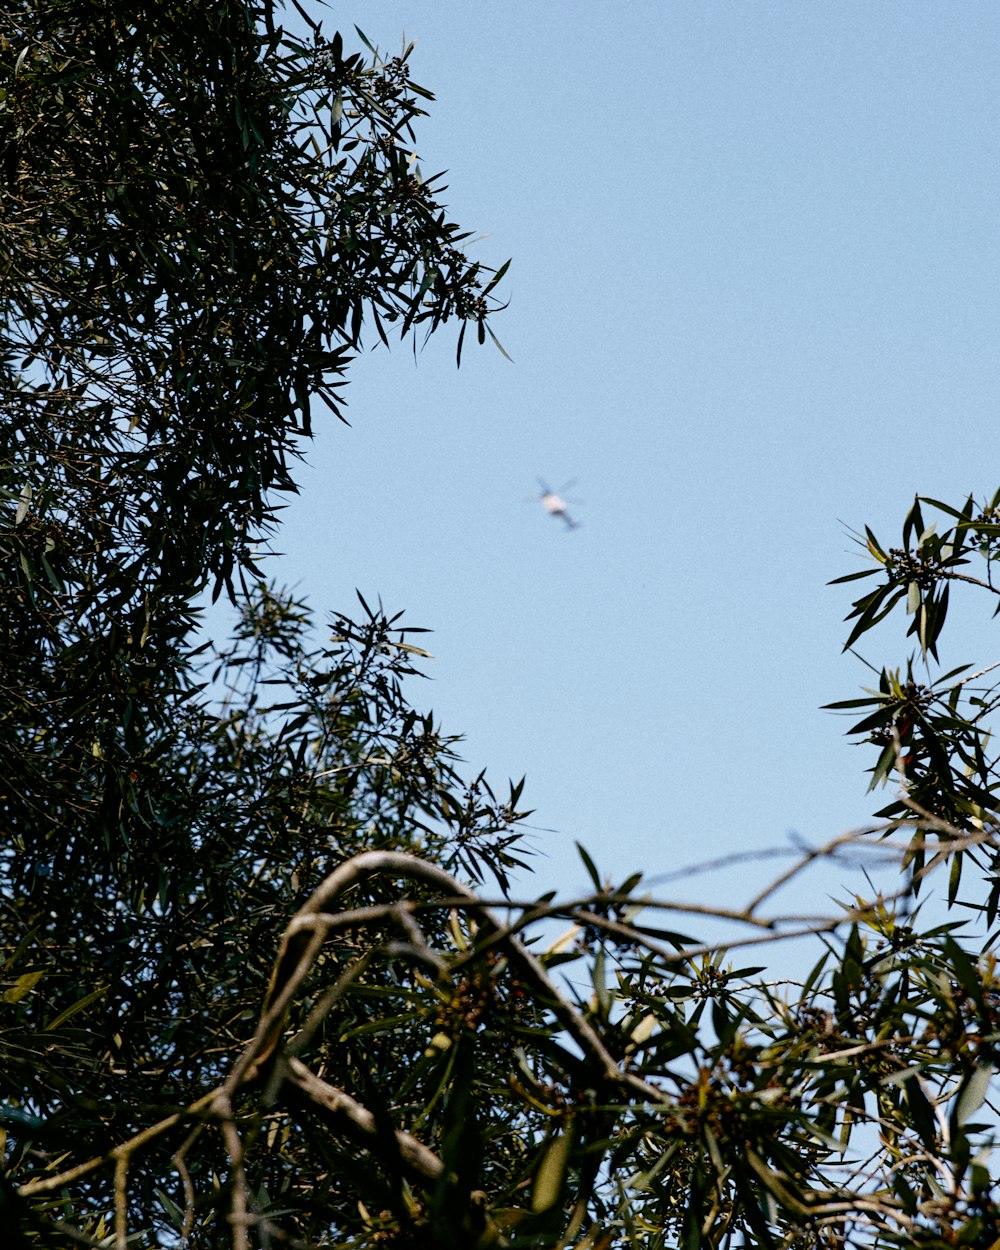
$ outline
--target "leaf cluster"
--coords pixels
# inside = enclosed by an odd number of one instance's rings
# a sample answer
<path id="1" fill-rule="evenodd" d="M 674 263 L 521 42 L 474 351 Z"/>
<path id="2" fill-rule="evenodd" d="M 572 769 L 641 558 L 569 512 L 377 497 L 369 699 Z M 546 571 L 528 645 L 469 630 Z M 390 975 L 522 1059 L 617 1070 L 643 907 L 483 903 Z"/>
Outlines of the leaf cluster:
<path id="1" fill-rule="evenodd" d="M 881 580 L 877 588 L 856 600 L 847 619 L 855 621 L 845 646 L 849 647 L 900 607 L 912 618 L 907 633 L 919 640 L 919 656 L 909 656 L 904 666 L 878 669 L 878 688 L 856 698 L 829 704 L 830 708 L 862 717 L 848 731 L 879 748 L 872 771 L 872 790 L 897 776 L 905 789 L 877 814 L 891 818 L 918 810 L 961 832 L 979 829 L 996 819 L 998 803 L 997 757 L 991 746 L 991 719 L 998 702 L 998 687 L 990 677 L 996 665 L 977 668 L 968 663 L 940 672 L 937 645 L 948 614 L 951 586 L 972 586 L 995 598 L 992 569 L 1000 548 L 1000 496 L 996 495 L 977 506 L 971 495 L 959 509 L 935 500 L 917 499 L 904 522 L 901 547 L 884 549 L 869 529 L 862 544 L 878 566 L 836 579 L 837 584 L 875 576 Z M 926 859 L 923 843 L 915 845 L 912 861 L 917 887 Z M 939 534 L 936 521 L 924 522 L 923 504 L 953 522 Z M 953 858 L 950 898 L 956 897 L 965 856 Z M 990 895 L 989 920 L 995 919 L 999 895 Z M 983 577 L 964 571 L 974 560 L 981 565 Z M 990 862 L 981 852 L 970 855 L 984 867 Z"/>

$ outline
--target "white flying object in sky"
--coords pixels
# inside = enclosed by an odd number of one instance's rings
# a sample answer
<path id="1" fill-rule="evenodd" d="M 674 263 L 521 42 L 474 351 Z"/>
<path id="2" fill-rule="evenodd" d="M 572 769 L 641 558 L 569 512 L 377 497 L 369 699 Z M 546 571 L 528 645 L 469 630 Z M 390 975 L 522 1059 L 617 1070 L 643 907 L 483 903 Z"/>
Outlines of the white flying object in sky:
<path id="1" fill-rule="evenodd" d="M 573 520 L 568 514 L 566 501 L 562 496 L 562 492 L 568 490 L 575 482 L 575 478 L 557 491 L 552 491 L 540 477 L 539 482 L 542 489 L 539 498 L 544 508 L 550 515 L 560 518 L 566 525 L 568 529 L 574 529 L 580 527 L 580 522 Z"/>

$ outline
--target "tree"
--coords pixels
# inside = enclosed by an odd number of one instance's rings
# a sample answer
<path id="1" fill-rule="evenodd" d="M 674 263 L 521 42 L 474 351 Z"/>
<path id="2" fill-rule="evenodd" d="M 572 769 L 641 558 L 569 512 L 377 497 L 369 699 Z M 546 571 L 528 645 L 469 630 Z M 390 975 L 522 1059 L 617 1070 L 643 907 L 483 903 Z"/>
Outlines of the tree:
<path id="1" fill-rule="evenodd" d="M 80 0 L 10 4 L 3 105 L 4 497 L 0 733 L 6 842 L 1 862 L 0 1088 L 4 1159 L 0 1220 L 5 1245 L 539 1247 L 995 1246 L 1000 1220 L 988 1156 L 1000 997 L 990 944 L 1000 898 L 988 670 L 935 672 L 952 583 L 995 597 L 1000 495 L 982 505 L 917 501 L 895 549 L 863 536 L 877 586 L 854 603 L 848 647 L 905 607 L 918 652 L 862 698 L 839 704 L 877 751 L 871 782 L 896 791 L 873 827 L 805 850 L 743 907 L 696 906 L 650 896 L 640 878 L 610 882 L 581 850 L 594 889 L 584 899 L 514 898 L 522 786 L 497 797 L 484 776 L 462 781 L 452 739 L 406 697 L 422 657 L 414 629 L 362 600 L 357 622 L 338 615 L 319 645 L 308 607 L 263 578 L 259 560 L 317 400 L 341 416 L 338 388 L 362 334 L 474 325 L 483 341 L 498 278 L 463 258 L 460 235 L 409 161 L 409 128 L 428 93 L 410 83 L 405 59 L 346 52 L 341 38 L 289 36 L 272 3 L 156 3 L 125 23 Z M 826 915 L 782 914 L 777 890 L 818 860 L 866 857 L 879 882 Z M 820 948 L 814 969 L 793 987 L 743 962 L 802 932 Z M 228 642 L 207 644 L 196 630 L 204 594 L 230 596 L 240 615 Z M 941 535 L 923 517 L 929 507 L 946 519 Z"/>
<path id="2" fill-rule="evenodd" d="M 434 188 L 411 162 L 411 125 L 428 93 L 410 82 L 406 58 L 345 52 L 341 38 L 298 40 L 280 27 L 273 4 L 153 4 L 128 23 L 93 3 L 9 4 L 4 39 L 3 326 L 3 695 L 0 724 L 6 842 L 2 866 L 6 1030 L 0 1067 L 11 1171 L 115 1142 L 219 1072 L 226 1044 L 189 1028 L 230 982 L 246 1000 L 226 1007 L 223 1035 L 260 1004 L 280 919 L 325 863 L 362 846 L 441 848 L 443 828 L 460 834 L 449 852 L 474 863 L 490 807 L 457 787 L 449 741 L 428 718 L 409 714 L 397 687 L 414 647 L 380 612 L 343 627 L 324 655 L 305 652 L 302 609 L 263 585 L 257 561 L 317 402 L 342 416 L 338 387 L 365 325 L 380 335 L 432 332 L 449 319 L 484 338 L 493 276 L 466 258 Z M 240 599 L 245 612 L 232 646 L 213 658 L 198 654 L 197 606 L 205 591 Z M 100 1229 L 104 1180 L 81 1190 L 79 1226 Z M 260 712 L 278 658 L 288 682 L 283 710 Z M 234 685 L 219 707 L 201 691 L 210 679 Z M 153 1172 L 138 1204 L 155 1210 Z"/>

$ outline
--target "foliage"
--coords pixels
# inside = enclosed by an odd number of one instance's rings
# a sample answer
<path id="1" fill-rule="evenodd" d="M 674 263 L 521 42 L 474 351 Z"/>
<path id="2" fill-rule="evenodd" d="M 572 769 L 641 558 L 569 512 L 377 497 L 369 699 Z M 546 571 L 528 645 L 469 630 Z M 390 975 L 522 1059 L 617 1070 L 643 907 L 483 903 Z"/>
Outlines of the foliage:
<path id="1" fill-rule="evenodd" d="M 266 992 L 276 936 L 298 899 L 340 858 L 358 846 L 404 848 L 475 869 L 491 862 L 504 880 L 514 806 L 494 802 L 483 781 L 463 787 L 453 767 L 453 744 L 430 718 L 417 716 L 403 702 L 400 684 L 415 650 L 407 631 L 373 611 L 360 625 L 336 618 L 329 646 L 306 650 L 309 621 L 300 605 L 261 586 L 247 602 L 233 642 L 207 675 L 227 691 L 219 710 L 192 698 L 176 707 L 172 727 L 132 759 L 133 793 L 118 828 L 127 850 L 99 877 L 100 854 L 66 845 L 85 866 L 77 892 L 62 884 L 60 870 L 13 861 L 7 893 L 12 951 L 5 995 L 13 1025 L 5 1035 L 0 1092 L 18 1112 L 7 1123 L 14 1169 L 29 1163 L 43 1175 L 62 1163 L 69 1141 L 85 1154 L 105 1151 L 217 1082 L 241 1048 Z M 169 1227 L 170 1202 L 155 1171 L 170 1161 L 154 1149 L 145 1169 L 134 1174 L 133 1202 Z M 315 1184 L 316 1156 L 307 1137 L 275 1151 L 258 1184 L 280 1185 L 280 1162 Z M 358 1088 L 356 1066 L 371 1059 L 370 1044 L 329 1037 L 327 1071 Z M 195 1180 L 226 1173 L 225 1151 L 215 1142 L 190 1165 Z M 102 1210 L 104 1177 L 82 1183 L 78 1208 Z M 407 1056 L 390 1041 L 380 1050 L 387 1071 L 401 1066 Z M 331 1208 L 312 1191 L 310 1223 L 331 1218 Z M 364 898 L 374 904 L 386 891 L 373 888 Z M 37 1139 L 22 1121 L 28 1107 Z M 100 833 L 96 818 L 80 837 Z M 333 960 L 354 949 L 348 940 Z"/>
<path id="2" fill-rule="evenodd" d="M 48 726 L 53 756 L 93 745 L 92 725 L 116 725 L 127 739 L 145 732 L 135 721 L 167 699 L 193 622 L 189 605 L 203 585 L 233 594 L 236 575 L 257 577 L 255 551 L 273 527 L 279 496 L 295 489 L 292 467 L 318 401 L 342 417 L 338 387 L 367 320 L 384 339 L 393 325 L 406 334 L 454 319 L 485 334 L 492 280 L 460 250 L 463 238 L 412 161 L 412 125 L 428 93 L 410 82 L 406 57 L 345 55 L 341 38 L 300 40 L 277 25 L 273 2 L 157 1 L 127 19 L 90 0 L 11 0 L 0 40 L 0 122 L 5 172 L 0 230 L 0 298 L 5 331 L 0 360 L 0 386 L 6 418 L 0 455 L 0 497 L 9 502 L 2 546 L 11 574 L 2 591 L 3 648 L 19 657 L 5 722 L 29 721 L 38 701 L 59 702 Z M 88 689 L 56 678 L 71 664 L 101 675 Z M 29 761 L 17 743 L 4 760 L 16 777 Z"/>
<path id="3" fill-rule="evenodd" d="M 1000 495 L 980 506 L 917 501 L 895 549 L 865 533 L 876 587 L 854 603 L 848 647 L 905 608 L 919 651 L 844 708 L 876 755 L 872 785 L 898 787 L 876 826 L 800 850 L 773 883 L 736 908 L 655 898 L 638 878 L 610 883 L 581 850 L 593 889 L 581 899 L 512 898 L 522 786 L 497 798 L 484 776 L 462 782 L 451 737 L 408 704 L 423 652 L 411 627 L 362 601 L 358 621 L 335 615 L 322 642 L 307 607 L 261 577 L 258 563 L 318 399 L 341 415 L 338 387 L 363 331 L 433 331 L 450 318 L 485 337 L 493 277 L 463 259 L 459 235 L 410 161 L 410 125 L 427 93 L 409 83 L 406 59 L 346 53 L 340 38 L 289 36 L 270 3 L 156 3 L 126 21 L 82 0 L 8 4 L 2 106 L 3 490 L 0 743 L 6 840 L 0 860 L 0 1133 L 3 1139 L 0 1232 L 6 1246 L 518 1247 L 995 1247 L 1000 1215 L 991 1166 L 1000 992 L 992 935 L 999 899 L 990 669 L 944 668 L 938 659 L 952 586 L 993 596 Z M 782 913 L 778 890 L 821 858 L 845 865 L 861 856 L 880 881 L 828 914 Z M 754 959 L 793 934 L 810 936 L 818 959 L 799 984 L 772 979 Z M 198 602 L 204 591 L 231 596 L 240 613 L 227 643 L 198 643 Z M 923 519 L 926 508 L 947 518 L 941 535 Z"/>
<path id="4" fill-rule="evenodd" d="M 973 671 L 966 663 L 939 674 L 937 644 L 948 614 L 950 589 L 954 583 L 971 585 L 996 598 L 1000 589 L 993 585 L 992 566 L 1000 552 L 1000 491 L 979 507 L 970 496 L 959 509 L 935 500 L 916 500 L 903 525 L 902 546 L 885 551 L 867 528 L 864 545 L 878 566 L 836 580 L 840 583 L 873 576 L 881 578 L 875 590 L 857 599 L 848 620 L 856 620 L 845 646 L 849 646 L 900 605 L 912 619 L 907 633 L 917 638 L 920 653 L 898 668 L 881 668 L 878 687 L 861 697 L 829 705 L 835 709 L 866 713 L 850 730 L 881 747 L 870 782 L 873 790 L 896 772 L 905 782 L 905 793 L 880 811 L 879 816 L 894 817 L 915 811 L 938 818 L 962 832 L 982 830 L 997 819 L 1000 780 L 989 744 L 991 716 L 999 698 L 997 683 L 986 680 L 997 664 Z M 949 897 L 954 902 L 964 861 L 969 857 L 994 880 L 996 865 L 982 850 L 973 855 L 953 857 Z M 918 889 L 927 857 L 919 839 L 908 861 L 915 872 L 914 889 Z M 939 534 L 936 520 L 925 524 L 922 503 L 955 522 Z M 987 910 L 988 923 L 995 921 L 1000 894 L 993 890 Z M 982 578 L 965 571 L 973 560 L 982 566 Z M 915 672 L 922 663 L 928 678 L 921 682 Z"/>

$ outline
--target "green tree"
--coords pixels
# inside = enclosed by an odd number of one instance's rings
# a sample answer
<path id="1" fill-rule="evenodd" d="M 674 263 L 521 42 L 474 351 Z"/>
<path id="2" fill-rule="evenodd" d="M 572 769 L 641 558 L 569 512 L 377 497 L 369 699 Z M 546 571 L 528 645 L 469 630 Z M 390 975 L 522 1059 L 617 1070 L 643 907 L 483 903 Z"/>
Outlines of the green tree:
<path id="1" fill-rule="evenodd" d="M 332 863 L 362 847 L 411 848 L 478 871 L 480 844 L 502 874 L 510 806 L 492 802 L 482 781 L 468 790 L 453 771 L 451 740 L 404 704 L 398 684 L 417 648 L 380 612 L 332 623 L 338 641 L 308 651 L 305 610 L 262 583 L 258 563 L 317 405 L 341 417 L 344 371 L 363 334 L 430 334 L 448 320 L 485 338 L 494 275 L 464 257 L 460 232 L 412 160 L 412 125 L 429 93 L 410 82 L 406 58 L 345 51 L 340 37 L 289 35 L 272 3 L 156 3 L 127 19 L 99 4 L 56 1 L 5 5 L 0 108 L 6 176 L 2 188 L 2 556 L 0 749 L 5 840 L 2 857 L 4 1020 L 0 1080 L 9 1171 L 105 1150 L 216 1079 L 259 1008 L 284 916 Z M 208 592 L 240 601 L 243 615 L 231 643 L 212 655 L 198 649 L 198 605 Z M 85 1180 L 63 1222 L 98 1235 L 107 1204 L 106 1176 Z M 142 1175 L 135 1200 L 148 1226 L 163 1220 L 155 1167 Z M 191 1172 L 226 1174 L 225 1152 L 212 1147 Z M 206 1032 L 206 1011 L 216 1017 L 228 984 L 237 994 Z"/>
<path id="2" fill-rule="evenodd" d="M 423 655 L 414 629 L 363 601 L 356 620 L 334 616 L 321 643 L 308 608 L 263 578 L 259 561 L 317 404 L 341 416 L 340 384 L 363 335 L 431 333 L 449 319 L 485 338 L 497 278 L 463 257 L 460 235 L 412 164 L 410 127 L 428 94 L 410 82 L 406 58 L 347 52 L 340 38 L 290 36 L 271 2 L 155 3 L 125 22 L 82 0 L 7 4 L 3 46 L 0 290 L 3 298 L 0 781 L 6 836 L 0 857 L 0 1233 L 4 1246 L 590 1248 L 997 1246 L 1000 1216 L 990 1162 L 1000 991 L 992 950 L 999 897 L 990 672 L 938 663 L 951 587 L 994 597 L 1000 501 L 915 504 L 897 548 L 864 534 L 874 586 L 853 605 L 848 647 L 906 610 L 915 653 L 844 709 L 874 753 L 872 786 L 893 789 L 873 828 L 800 851 L 766 890 L 732 908 L 656 899 L 639 879 L 608 881 L 581 851 L 593 888 L 584 899 L 512 898 L 522 787 L 497 797 L 484 776 L 462 781 L 452 739 L 405 697 Z M 867 857 L 879 884 L 806 917 L 781 911 L 779 888 L 818 860 Z M 794 933 L 812 938 L 819 958 L 797 986 L 751 962 Z M 231 638 L 215 645 L 200 639 L 198 608 L 206 594 L 227 595 L 239 609 Z"/>

